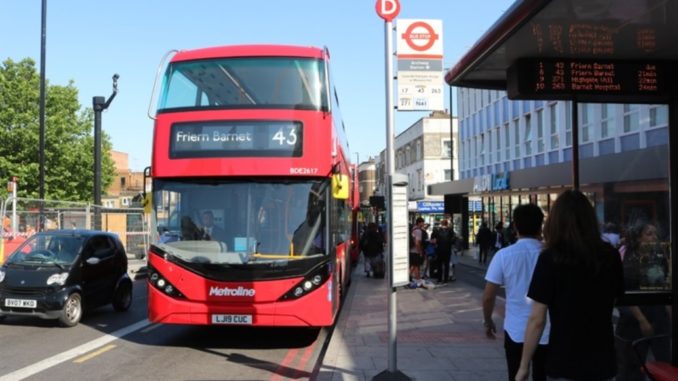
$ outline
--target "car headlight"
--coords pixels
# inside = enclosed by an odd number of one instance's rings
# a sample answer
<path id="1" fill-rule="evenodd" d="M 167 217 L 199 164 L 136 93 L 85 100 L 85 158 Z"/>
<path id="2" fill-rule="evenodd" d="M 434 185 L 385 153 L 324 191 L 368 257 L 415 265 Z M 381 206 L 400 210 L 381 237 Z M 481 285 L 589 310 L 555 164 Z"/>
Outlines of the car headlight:
<path id="1" fill-rule="evenodd" d="M 5 271 L 1 269 L 0 270 L 0 283 L 3 282 L 3 281 L 5 277 Z"/>
<path id="2" fill-rule="evenodd" d="M 68 272 L 58 274 L 54 274 L 49 277 L 47 281 L 47 285 L 51 285 L 55 284 L 60 286 L 64 285 L 68 277 Z"/>

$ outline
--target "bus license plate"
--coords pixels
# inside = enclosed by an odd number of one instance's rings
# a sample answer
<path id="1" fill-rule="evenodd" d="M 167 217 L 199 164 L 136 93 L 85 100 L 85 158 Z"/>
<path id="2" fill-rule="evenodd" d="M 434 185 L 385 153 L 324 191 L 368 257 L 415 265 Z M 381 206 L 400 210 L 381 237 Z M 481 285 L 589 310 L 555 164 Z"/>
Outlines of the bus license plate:
<path id="1" fill-rule="evenodd" d="M 244 315 L 222 314 L 212 314 L 212 324 L 223 324 L 246 325 L 252 325 L 252 315 Z"/>
<path id="2" fill-rule="evenodd" d="M 5 299 L 5 306 L 8 307 L 29 308 L 36 308 L 37 306 L 37 301 L 35 300 L 17 299 L 11 299 L 7 298 L 9 299 Z"/>

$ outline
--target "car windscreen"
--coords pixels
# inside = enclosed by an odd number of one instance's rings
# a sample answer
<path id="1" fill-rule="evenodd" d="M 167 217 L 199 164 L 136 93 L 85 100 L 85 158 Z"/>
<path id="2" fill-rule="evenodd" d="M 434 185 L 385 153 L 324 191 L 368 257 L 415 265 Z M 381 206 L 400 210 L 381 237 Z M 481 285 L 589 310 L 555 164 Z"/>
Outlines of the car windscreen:
<path id="1" fill-rule="evenodd" d="M 54 264 L 60 266 L 69 266 L 74 262 L 81 250 L 84 242 L 84 237 L 77 235 L 71 235 L 40 233 L 30 237 L 16 249 L 14 253 L 7 260 L 7 264 L 18 264 L 30 266 L 38 266 L 48 264 Z"/>

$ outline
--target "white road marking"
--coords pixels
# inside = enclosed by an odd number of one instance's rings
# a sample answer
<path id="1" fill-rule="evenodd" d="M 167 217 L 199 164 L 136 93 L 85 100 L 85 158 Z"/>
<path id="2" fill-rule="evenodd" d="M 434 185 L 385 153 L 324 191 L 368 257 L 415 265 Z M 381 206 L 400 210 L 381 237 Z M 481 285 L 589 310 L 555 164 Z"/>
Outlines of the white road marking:
<path id="1" fill-rule="evenodd" d="M 140 331 L 142 333 L 147 333 L 162 326 L 162 324 L 158 323 L 155 324 L 150 326 Z"/>
<path id="2" fill-rule="evenodd" d="M 47 369 L 74 358 L 85 354 L 138 330 L 151 324 L 146 318 L 138 322 L 74 348 L 38 362 L 0 377 L 0 381 L 17 381 L 34 375 Z"/>

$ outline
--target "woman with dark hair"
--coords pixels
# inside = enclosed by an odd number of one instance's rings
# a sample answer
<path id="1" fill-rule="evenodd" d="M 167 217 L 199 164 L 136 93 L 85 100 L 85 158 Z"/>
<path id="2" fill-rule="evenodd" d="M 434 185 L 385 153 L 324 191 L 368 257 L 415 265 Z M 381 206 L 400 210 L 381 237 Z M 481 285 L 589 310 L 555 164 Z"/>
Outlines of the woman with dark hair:
<path id="1" fill-rule="evenodd" d="M 625 236 L 625 244 L 619 249 L 623 263 L 625 284 L 626 289 L 630 291 L 664 289 L 668 287 L 667 281 L 668 271 L 668 259 L 658 241 L 656 226 L 643 218 L 640 218 L 630 225 Z M 645 379 L 641 371 L 641 365 L 638 358 L 631 345 L 632 341 L 645 337 L 669 333 L 671 323 L 669 311 L 670 306 L 651 305 L 619 307 L 619 319 L 617 323 L 616 332 L 618 339 L 616 344 L 618 365 L 619 369 L 618 381 L 640 381 Z M 666 338 L 653 340 L 638 345 L 637 349 L 643 362 L 651 348 L 655 359 L 666 362 L 670 361 L 670 341 Z"/>
<path id="2" fill-rule="evenodd" d="M 587 198 L 579 190 L 569 190 L 562 193 L 553 204 L 544 229 L 545 244 L 534 271 L 527 297 L 532 298 L 533 304 L 528 323 L 520 368 L 515 380 L 526 380 L 530 362 L 545 325 L 547 310 L 551 325 L 546 364 L 546 374 L 549 379 L 576 380 L 612 380 L 617 373 L 615 355 L 612 315 L 615 299 L 624 293 L 622 264 L 618 252 L 602 239 L 595 211 Z"/>

